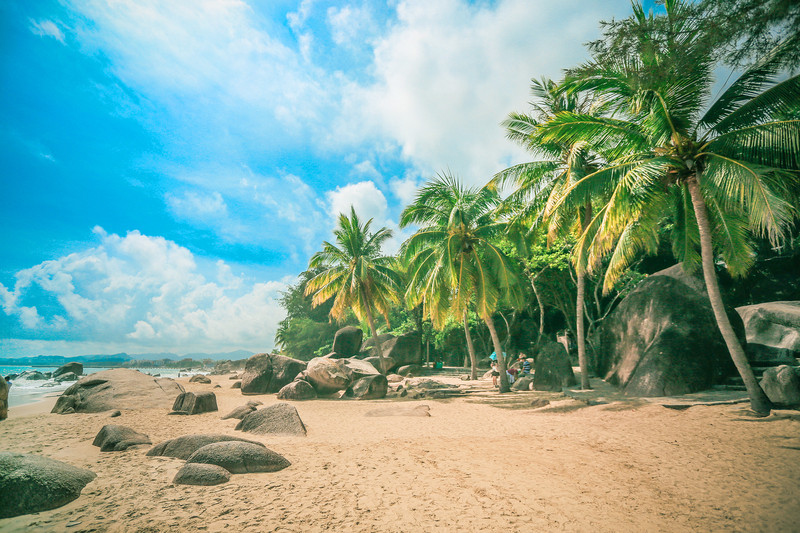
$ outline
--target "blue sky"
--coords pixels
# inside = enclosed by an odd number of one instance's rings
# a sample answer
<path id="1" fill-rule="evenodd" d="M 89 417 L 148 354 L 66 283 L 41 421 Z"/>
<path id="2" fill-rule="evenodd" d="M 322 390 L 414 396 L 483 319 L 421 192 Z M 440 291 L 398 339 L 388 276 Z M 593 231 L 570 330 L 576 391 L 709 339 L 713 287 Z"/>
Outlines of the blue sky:
<path id="1" fill-rule="evenodd" d="M 396 231 L 389 253 L 408 235 L 397 228 L 398 215 L 421 182 L 447 168 L 469 183 L 484 183 L 494 172 L 525 159 L 525 153 L 505 139 L 500 123 L 509 112 L 526 110 L 530 77 L 553 76 L 586 58 L 582 43 L 598 37 L 598 20 L 628 15 L 629 1 L 577 0 L 391 0 L 384 2 L 197 0 L 186 1 L 10 0 L 0 3 L 0 159 L 3 165 L 0 200 L 0 357 L 46 353 L 68 355 L 117 352 L 271 350 L 276 326 L 284 315 L 277 300 L 332 231 L 336 214 L 353 205 L 360 214 Z"/>

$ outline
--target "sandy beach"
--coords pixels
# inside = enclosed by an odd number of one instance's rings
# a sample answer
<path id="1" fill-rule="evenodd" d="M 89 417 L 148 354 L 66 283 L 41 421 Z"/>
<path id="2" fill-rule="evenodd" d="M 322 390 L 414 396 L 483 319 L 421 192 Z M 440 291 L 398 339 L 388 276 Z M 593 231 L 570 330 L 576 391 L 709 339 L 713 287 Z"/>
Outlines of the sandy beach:
<path id="1" fill-rule="evenodd" d="M 774 531 L 797 532 L 800 514 L 800 412 L 776 411 L 767 419 L 748 418 L 744 404 L 669 409 L 655 402 L 632 400 L 590 406 L 559 394 L 528 392 L 496 395 L 487 381 L 478 383 L 484 392 L 446 400 L 307 401 L 294 403 L 309 432 L 306 437 L 257 436 L 234 431 L 237 420 L 220 420 L 222 415 L 252 399 L 275 404 L 275 395 L 241 396 L 227 376 L 213 376 L 211 386 L 179 380 L 188 391 L 215 391 L 220 412 L 189 416 L 168 416 L 166 409 L 125 410 L 119 418 L 109 418 L 109 413 L 60 415 L 48 414 L 56 398 L 11 410 L 8 419 L 0 423 L 1 450 L 43 455 L 94 471 L 98 475 L 75 501 L 55 510 L 0 520 L 0 531 L 376 531 L 399 532 L 434 531 Z M 222 433 L 258 440 L 293 463 L 280 472 L 236 475 L 226 484 L 209 487 L 173 485 L 171 481 L 183 460 L 146 457 L 147 447 L 120 452 L 102 452 L 91 444 L 99 429 L 110 423 L 126 425 L 150 436 L 153 443 L 187 434 Z M 367 417 L 365 413 L 378 407 L 429 405 L 431 417 Z M 535 398 L 548 398 L 552 403 L 543 409 L 530 408 Z"/>

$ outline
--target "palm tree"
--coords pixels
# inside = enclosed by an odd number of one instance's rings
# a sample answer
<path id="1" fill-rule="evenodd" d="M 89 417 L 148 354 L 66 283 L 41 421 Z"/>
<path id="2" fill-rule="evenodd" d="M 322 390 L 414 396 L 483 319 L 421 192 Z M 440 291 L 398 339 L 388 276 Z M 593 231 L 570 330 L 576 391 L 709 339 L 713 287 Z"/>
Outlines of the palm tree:
<path id="1" fill-rule="evenodd" d="M 471 305 L 488 327 L 497 358 L 501 381 L 500 392 L 509 392 L 505 360 L 492 315 L 503 298 L 517 305 L 521 300 L 521 286 L 513 263 L 494 242 L 503 235 L 505 223 L 492 220 L 492 212 L 499 202 L 497 192 L 490 188 L 466 188 L 452 175 L 441 175 L 420 189 L 413 203 L 402 212 L 400 225 L 419 224 L 421 228 L 403 244 L 402 253 L 407 262 L 410 279 L 407 297 L 411 302 L 422 303 L 425 316 L 432 320 L 434 327 L 441 328 L 448 316 L 463 321 L 472 368 L 472 379 L 477 379 L 477 360 L 468 327 L 468 312 Z"/>
<path id="2" fill-rule="evenodd" d="M 579 235 L 584 231 L 592 217 L 594 199 L 587 195 L 563 208 L 556 209 L 559 200 L 570 187 L 584 177 L 600 168 L 601 160 L 585 141 L 566 142 L 540 138 L 539 127 L 561 112 L 600 115 L 603 108 L 583 94 L 565 91 L 562 86 L 545 77 L 541 81 L 534 79 L 531 86 L 533 114 L 511 113 L 503 125 L 507 129 L 507 137 L 545 159 L 515 165 L 497 174 L 489 184 L 493 186 L 512 185 L 515 190 L 508 199 L 509 203 L 522 205 L 523 209 L 517 216 L 527 220 L 527 225 L 543 223 L 547 225 L 549 243 L 557 236 L 567 233 Z M 588 364 L 586 354 L 584 310 L 586 285 L 586 264 L 575 261 L 577 294 L 576 299 L 576 340 L 581 377 L 581 389 L 590 389 Z M 576 254 L 575 259 L 582 257 Z"/>
<path id="3" fill-rule="evenodd" d="M 360 321 L 366 319 L 372 336 L 377 335 L 373 309 L 386 316 L 391 305 L 397 302 L 400 291 L 399 277 L 393 267 L 395 259 L 381 254 L 381 246 L 393 233 L 384 226 L 374 233 L 370 233 L 371 218 L 363 225 L 352 207 L 350 217 L 340 213 L 337 228 L 334 233 L 338 246 L 327 241 L 323 242 L 323 249 L 313 255 L 309 263 L 309 269 L 323 269 L 320 273 L 309 280 L 304 294 L 313 294 L 312 306 L 318 306 L 334 297 L 330 317 L 341 320 L 351 308 Z"/>
<path id="4" fill-rule="evenodd" d="M 674 220 L 673 251 L 689 270 L 701 263 L 709 299 L 720 331 L 732 358 L 746 386 L 754 413 L 768 415 L 772 406 L 757 381 L 726 314 L 715 271 L 715 253 L 735 276 L 745 274 L 755 256 L 750 232 L 768 237 L 774 246 L 780 246 L 798 214 L 797 207 L 800 196 L 800 79 L 796 76 L 778 82 L 780 49 L 751 66 L 715 102 L 707 105 L 712 79 L 713 62 L 708 50 L 694 43 L 702 28 L 702 21 L 682 16 L 683 1 L 667 1 L 667 22 L 659 21 L 659 31 L 643 32 L 651 21 L 638 4 L 630 21 L 644 35 L 637 53 L 610 59 L 601 57 L 580 69 L 574 87 L 595 90 L 609 100 L 619 114 L 611 119 L 563 111 L 539 131 L 544 139 L 563 142 L 610 142 L 624 148 L 610 164 L 578 181 L 559 202 L 564 205 L 577 204 L 588 194 L 608 193 L 609 201 L 595 214 L 578 247 L 589 265 L 608 252 L 613 252 L 604 285 L 607 289 L 641 251 L 653 251 L 658 242 L 657 228 L 665 213 L 671 212 Z"/>

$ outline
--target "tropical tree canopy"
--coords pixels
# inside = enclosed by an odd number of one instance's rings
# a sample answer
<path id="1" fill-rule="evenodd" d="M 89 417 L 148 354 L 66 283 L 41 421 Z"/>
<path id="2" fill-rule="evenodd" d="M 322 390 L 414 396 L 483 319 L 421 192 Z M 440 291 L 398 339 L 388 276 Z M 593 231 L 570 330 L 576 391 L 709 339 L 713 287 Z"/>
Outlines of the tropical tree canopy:
<path id="1" fill-rule="evenodd" d="M 337 228 L 334 232 L 337 245 L 324 241 L 322 250 L 314 254 L 309 263 L 309 269 L 321 269 L 320 273 L 309 280 L 306 286 L 306 294 L 313 294 L 312 305 L 317 306 L 333 298 L 330 316 L 340 321 L 351 308 L 359 319 L 368 321 L 372 335 L 377 335 L 373 314 L 373 309 L 384 315 L 388 314 L 391 305 L 397 302 L 401 289 L 399 278 L 393 267 L 396 259 L 382 254 L 381 247 L 392 234 L 390 230 L 384 227 L 373 233 L 369 230 L 373 219 L 362 223 L 352 207 L 350 216 L 340 215 Z"/>

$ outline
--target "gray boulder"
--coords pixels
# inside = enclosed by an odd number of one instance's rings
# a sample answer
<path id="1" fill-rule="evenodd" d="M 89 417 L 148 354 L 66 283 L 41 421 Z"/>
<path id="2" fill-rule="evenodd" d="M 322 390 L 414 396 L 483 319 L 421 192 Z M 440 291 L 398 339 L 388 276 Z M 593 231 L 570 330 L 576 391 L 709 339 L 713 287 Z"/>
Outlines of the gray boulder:
<path id="1" fill-rule="evenodd" d="M 70 372 L 69 372 L 61 374 L 57 377 L 54 378 L 54 381 L 59 383 L 64 382 L 73 381 L 77 381 L 79 378 L 80 380 L 79 376 L 74 373 Z"/>
<path id="2" fill-rule="evenodd" d="M 380 399 L 386 396 L 388 389 L 388 382 L 385 376 L 378 374 L 366 376 L 354 381 L 350 387 L 345 391 L 344 397 L 366 400 L 373 399 Z"/>
<path id="3" fill-rule="evenodd" d="M 215 464 L 193 463 L 186 463 L 176 474 L 172 482 L 175 484 L 210 486 L 226 483 L 230 480 L 231 472 L 224 468 Z"/>
<path id="4" fill-rule="evenodd" d="M 102 452 L 115 451 L 123 451 L 133 446 L 152 444 L 148 436 L 138 432 L 131 428 L 125 426 L 109 424 L 104 426 L 97 435 L 92 444 L 99 447 Z"/>
<path id="5" fill-rule="evenodd" d="M 179 384 L 170 378 L 155 378 L 131 369 L 117 368 L 92 374 L 81 379 L 64 391 L 57 401 L 51 413 L 84 412 L 88 413 L 119 409 L 121 410 L 150 408 L 171 408 L 177 394 L 185 391 Z"/>
<path id="6" fill-rule="evenodd" d="M 60 367 L 52 373 L 52 377 L 55 378 L 65 374 L 72 373 L 80 377 L 83 373 L 83 367 L 82 363 L 78 362 L 70 362 Z"/>
<path id="7" fill-rule="evenodd" d="M 395 366 L 399 367 L 407 365 L 422 365 L 421 338 L 419 332 L 413 331 L 388 340 L 381 345 L 381 350 L 384 357 L 391 358 Z"/>
<path id="8" fill-rule="evenodd" d="M 247 415 L 257 410 L 258 403 L 254 402 L 248 402 L 247 404 L 236 408 L 225 416 L 221 417 L 221 419 L 237 419 L 241 420 Z"/>
<path id="9" fill-rule="evenodd" d="M 231 385 L 231 389 L 241 389 L 242 385 L 242 382 L 240 381 L 236 381 Z"/>
<path id="10" fill-rule="evenodd" d="M 10 452 L 0 452 L 0 515 L 0 519 L 44 511 L 62 506 L 78 498 L 83 488 L 97 476 L 91 471 L 48 458 L 32 455 Z"/>
<path id="11" fill-rule="evenodd" d="M 627 394 L 635 396 L 664 396 L 685 394 L 707 389 L 720 382 L 734 371 L 726 346 L 719 331 L 707 296 L 679 278 L 660 273 L 649 277 L 639 283 L 605 320 L 592 340 L 595 347 L 593 366 L 596 373 L 610 383 L 619 387 Z M 736 313 L 730 313 L 735 328 L 744 331 Z"/>
<path id="12" fill-rule="evenodd" d="M 763 374 L 760 384 L 765 393 L 771 402 L 777 406 L 784 407 L 792 407 L 800 405 L 800 377 L 798 377 L 799 368 L 794 368 L 787 365 L 780 366 L 766 369 Z"/>
<path id="13" fill-rule="evenodd" d="M 364 359 L 362 361 L 369 363 L 376 369 L 383 374 L 386 374 L 392 368 L 396 366 L 392 357 L 387 357 L 371 356 Z"/>
<path id="14" fill-rule="evenodd" d="M 380 349 L 383 344 L 384 343 L 396 337 L 390 333 L 385 333 L 372 337 L 370 337 L 363 341 L 360 351 L 365 357 L 370 356 L 376 356 L 382 353 Z"/>
<path id="15" fill-rule="evenodd" d="M 1 375 L 0 377 L 0 420 L 3 420 L 7 418 L 8 410 L 8 397 L 10 385 Z"/>
<path id="16" fill-rule="evenodd" d="M 230 441 L 210 444 L 199 449 L 187 459 L 187 464 L 195 463 L 217 465 L 227 470 L 233 474 L 237 474 L 261 472 L 275 472 L 290 466 L 290 462 L 279 454 L 265 447 L 244 442 Z"/>
<path id="17" fill-rule="evenodd" d="M 577 382 L 572 369 L 569 357 L 564 347 L 560 343 L 550 342 L 543 346 L 536 359 L 533 383 L 533 389 L 539 391 L 544 391 L 561 392 L 563 388 L 575 385 Z"/>
<path id="18" fill-rule="evenodd" d="M 191 383 L 211 384 L 211 379 L 204 375 L 200 374 L 191 377 L 189 381 Z"/>
<path id="19" fill-rule="evenodd" d="M 744 323 L 747 342 L 746 349 L 749 360 L 759 366 L 763 366 L 783 364 L 796 365 L 796 358 L 800 357 L 800 301 L 777 301 L 745 306 L 736 308 Z"/>
<path id="20" fill-rule="evenodd" d="M 220 442 L 237 441 L 263 446 L 263 444 L 234 436 L 218 434 L 196 434 L 194 435 L 188 435 L 165 441 L 157 444 L 146 453 L 147 456 L 156 457 L 154 456 L 172 457 L 184 460 L 188 459 L 197 450 L 209 444 Z"/>
<path id="21" fill-rule="evenodd" d="M 304 380 L 300 379 L 286 385 L 277 393 L 277 399 L 292 400 L 308 400 L 317 398 L 316 392 L 311 384 Z"/>
<path id="22" fill-rule="evenodd" d="M 335 333 L 332 350 L 342 358 L 348 358 L 354 356 L 358 353 L 362 343 L 363 331 L 359 328 L 351 326 L 347 326 L 340 329 Z"/>
<path id="23" fill-rule="evenodd" d="M 301 372 L 306 369 L 306 363 L 301 361 L 276 354 L 269 354 L 263 353 L 252 356 L 247 362 L 241 379 L 242 383 L 241 388 L 243 394 L 265 394 L 276 393 L 284 386 L 289 383 Z"/>
<path id="24" fill-rule="evenodd" d="M 209 391 L 196 393 L 190 392 L 184 392 L 178 395 L 174 402 L 172 409 L 172 414 L 193 415 L 216 411 L 218 410 L 215 393 Z"/>
<path id="25" fill-rule="evenodd" d="M 48 379 L 48 376 L 41 372 L 33 370 L 29 370 L 21 373 L 17 375 L 16 380 L 35 380 L 39 381 Z"/>
<path id="26" fill-rule="evenodd" d="M 531 390 L 533 382 L 533 378 L 527 376 L 521 377 L 517 379 L 511 387 L 512 390 L 519 391 L 527 391 Z"/>
<path id="27" fill-rule="evenodd" d="M 345 365 L 345 361 L 341 359 L 332 359 L 331 358 L 316 358 L 309 361 L 306 371 L 306 379 L 314 388 L 318 394 L 323 395 L 346 389 L 351 382 L 351 374 Z"/>
<path id="28" fill-rule="evenodd" d="M 234 429 L 250 433 L 263 435 L 268 434 L 279 434 L 305 436 L 307 432 L 305 426 L 300 418 L 296 408 L 288 403 L 278 403 L 258 410 L 245 416 L 237 425 Z"/>

